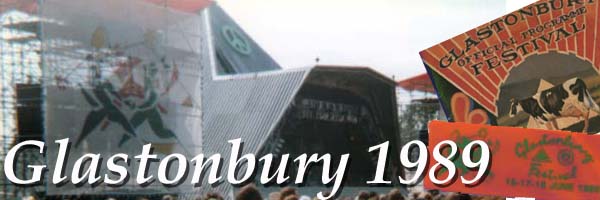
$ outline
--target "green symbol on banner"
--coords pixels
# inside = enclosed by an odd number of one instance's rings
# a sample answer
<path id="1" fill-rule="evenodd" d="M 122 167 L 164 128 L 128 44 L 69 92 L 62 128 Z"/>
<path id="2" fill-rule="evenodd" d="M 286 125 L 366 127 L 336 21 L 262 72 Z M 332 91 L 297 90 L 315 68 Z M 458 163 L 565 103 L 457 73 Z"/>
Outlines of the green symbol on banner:
<path id="1" fill-rule="evenodd" d="M 558 160 L 561 165 L 566 166 L 572 165 L 574 162 L 574 154 L 572 150 L 566 149 L 561 149 L 558 153 Z"/>
<path id="2" fill-rule="evenodd" d="M 246 55 L 249 55 L 252 51 L 250 44 L 244 35 L 238 31 L 239 30 L 231 26 L 226 25 L 222 27 L 222 34 L 225 38 L 229 45 L 239 53 Z"/>
<path id="3" fill-rule="evenodd" d="M 543 162 L 550 163 L 551 161 L 548 155 L 544 149 L 542 149 L 533 157 L 532 161 L 537 162 Z"/>

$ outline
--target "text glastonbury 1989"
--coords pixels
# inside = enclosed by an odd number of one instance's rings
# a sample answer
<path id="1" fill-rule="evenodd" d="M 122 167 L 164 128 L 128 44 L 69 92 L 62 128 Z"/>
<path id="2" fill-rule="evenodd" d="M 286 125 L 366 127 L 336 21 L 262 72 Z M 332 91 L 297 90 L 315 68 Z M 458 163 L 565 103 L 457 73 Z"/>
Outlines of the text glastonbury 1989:
<path id="1" fill-rule="evenodd" d="M 290 162 L 289 154 L 280 155 L 280 162 L 275 171 L 271 172 L 274 154 L 267 154 L 258 159 L 254 154 L 240 155 L 242 144 L 242 138 L 227 141 L 231 146 L 231 154 L 227 163 L 227 171 L 225 179 L 221 175 L 221 154 L 209 155 L 199 154 L 189 160 L 186 156 L 176 153 L 167 155 L 158 161 L 158 170 L 155 174 L 158 181 L 167 186 L 175 186 L 182 183 L 182 180 L 188 180 L 188 172 L 192 172 L 191 183 L 197 186 L 202 185 L 201 177 L 203 172 L 208 170 L 208 184 L 213 184 L 224 180 L 232 184 L 241 184 L 252 179 L 258 163 L 263 165 L 260 175 L 260 184 L 283 184 L 289 182 L 302 185 L 305 176 L 311 165 L 317 165 L 322 164 L 322 184 L 332 185 L 330 196 L 324 196 L 322 192 L 317 195 L 320 199 L 334 197 L 342 184 L 351 155 L 346 153 L 337 158 L 332 158 L 332 154 L 301 154 Z M 429 179 L 436 184 L 445 184 L 457 177 L 457 169 L 454 163 L 454 159 L 461 159 L 465 166 L 471 169 L 477 168 L 477 175 L 470 180 L 460 175 L 461 183 L 468 185 L 475 184 L 485 176 L 490 160 L 490 151 L 488 145 L 479 139 L 468 143 L 460 152 L 456 143 L 448 140 L 436 144 L 431 153 L 435 162 L 428 168 L 429 153 L 425 144 L 417 139 L 402 146 L 400 153 L 400 161 L 403 167 L 410 169 L 416 168 L 414 176 L 409 179 L 399 176 L 398 181 L 402 184 L 414 184 L 427 172 Z M 131 174 L 127 169 L 130 165 L 129 155 L 121 153 L 111 155 L 103 166 L 101 154 L 87 153 L 76 160 L 73 166 L 66 166 L 73 170 L 70 176 L 64 174 L 66 156 L 69 150 L 69 138 L 55 141 L 58 148 L 58 153 L 52 176 L 48 177 L 48 184 L 58 185 L 66 182 L 70 182 L 76 185 L 87 184 L 93 185 L 101 183 L 115 187 L 123 184 Z M 40 154 L 44 153 L 45 143 L 40 141 L 25 141 L 16 145 L 8 152 L 4 164 L 4 172 L 9 180 L 15 184 L 24 185 L 41 184 L 43 171 L 48 170 L 46 165 L 30 165 L 26 166 L 33 172 L 30 178 L 19 177 L 14 173 L 15 159 L 22 148 L 37 148 Z M 142 149 L 140 154 L 133 156 L 139 164 L 136 174 L 135 184 L 144 185 L 155 180 L 153 173 L 147 172 L 148 168 L 159 157 L 151 152 L 152 144 L 145 144 Z M 369 184 L 391 184 L 391 180 L 386 180 L 384 176 L 389 146 L 389 141 L 369 148 L 368 152 L 377 153 L 377 166 L 372 180 L 365 182 Z M 297 165 L 297 173 L 294 181 L 290 180 L 290 175 L 286 173 L 289 164 Z M 409 159 L 410 151 L 417 147 L 419 155 L 415 162 Z M 174 177 L 170 177 L 167 169 L 170 164 L 177 167 Z M 473 160 L 471 155 L 476 149 L 482 152 L 477 161 Z M 441 169 L 448 172 L 444 179 L 439 179 L 437 172 Z M 105 167 L 110 173 L 99 175 L 99 169 Z M 330 174 L 333 163 L 337 163 L 334 173 Z M 340 160 L 332 163 L 332 159 Z M 239 170 L 242 166 L 246 170 Z"/>

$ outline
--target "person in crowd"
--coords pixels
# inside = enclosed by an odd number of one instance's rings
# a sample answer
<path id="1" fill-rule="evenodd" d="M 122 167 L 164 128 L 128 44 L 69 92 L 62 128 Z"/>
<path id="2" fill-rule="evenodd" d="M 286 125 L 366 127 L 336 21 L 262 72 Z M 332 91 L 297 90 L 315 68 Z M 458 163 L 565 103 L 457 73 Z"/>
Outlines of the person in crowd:
<path id="1" fill-rule="evenodd" d="M 426 191 L 416 191 L 418 192 L 413 192 L 411 195 L 412 200 L 433 200 L 433 196 L 428 192 Z"/>
<path id="2" fill-rule="evenodd" d="M 447 195 L 444 200 L 459 200 L 459 198 L 460 198 L 458 193 L 451 193 L 447 194 Z"/>
<path id="3" fill-rule="evenodd" d="M 404 197 L 399 189 L 392 189 L 387 195 L 386 200 L 404 200 Z"/>
<path id="4" fill-rule="evenodd" d="M 356 199 L 357 200 L 368 200 L 369 196 L 369 193 L 366 191 L 360 191 L 357 196 Z"/>
<path id="5" fill-rule="evenodd" d="M 289 195 L 283 200 L 299 200 L 299 197 L 296 195 Z"/>
<path id="6" fill-rule="evenodd" d="M 213 192 L 208 192 L 205 196 L 204 200 L 224 200 L 224 199 L 220 194 Z"/>
<path id="7" fill-rule="evenodd" d="M 438 190 L 430 190 L 428 191 L 431 195 L 433 200 L 443 200 L 447 197 Z"/>
<path id="8" fill-rule="evenodd" d="M 281 189 L 279 193 L 279 200 L 285 200 L 286 198 L 286 197 L 295 195 L 296 197 L 297 195 L 297 190 L 291 187 L 285 187 Z"/>
<path id="9" fill-rule="evenodd" d="M 459 196 L 460 197 L 459 200 L 472 200 L 472 199 L 471 195 L 462 193 L 460 193 Z"/>
<path id="10" fill-rule="evenodd" d="M 24 200 L 36 200 L 38 199 L 34 196 L 27 196 L 22 198 Z"/>
<path id="11" fill-rule="evenodd" d="M 238 200 L 263 200 L 263 199 L 260 193 L 257 188 L 252 183 L 241 188 L 239 192 L 236 196 L 235 199 Z"/>
<path id="12" fill-rule="evenodd" d="M 273 192 L 269 193 L 268 198 L 268 200 L 279 200 L 280 198 L 280 193 L 278 190 L 277 192 Z"/>
<path id="13" fill-rule="evenodd" d="M 474 199 L 470 196 L 472 195 L 461 193 L 451 193 L 446 196 L 445 200 L 471 200 Z"/>
<path id="14" fill-rule="evenodd" d="M 303 195 L 301 196 L 300 196 L 299 200 L 311 200 L 311 198 L 309 196 Z"/>

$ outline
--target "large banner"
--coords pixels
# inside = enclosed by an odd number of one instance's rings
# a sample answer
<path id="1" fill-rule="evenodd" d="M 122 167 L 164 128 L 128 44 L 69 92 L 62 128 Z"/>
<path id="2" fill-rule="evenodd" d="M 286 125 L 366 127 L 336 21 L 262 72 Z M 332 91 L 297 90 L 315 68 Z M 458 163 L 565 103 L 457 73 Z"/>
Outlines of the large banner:
<path id="1" fill-rule="evenodd" d="M 430 137 L 429 144 L 437 144 L 446 140 L 454 141 L 461 150 L 453 159 L 458 175 L 446 185 L 436 185 L 428 178 L 424 179 L 425 187 L 429 189 L 438 189 L 475 194 L 497 195 L 510 197 L 521 196 L 533 197 L 543 199 L 600 199 L 600 185 L 598 181 L 600 178 L 598 158 L 600 157 L 600 137 L 564 131 L 552 131 L 544 130 L 469 124 L 463 123 L 453 123 L 434 121 L 429 124 Z M 461 183 L 461 176 L 468 180 L 476 176 L 479 168 L 468 168 L 461 159 L 464 147 L 476 139 L 486 142 L 489 147 L 491 154 L 487 172 L 481 180 L 470 185 Z M 480 162 L 482 155 L 480 148 L 473 150 L 471 156 L 474 162 Z M 448 169 L 441 167 L 436 170 L 438 179 L 444 179 L 448 174 Z M 448 155 L 451 148 L 442 148 L 442 155 Z M 431 155 L 430 162 L 434 165 L 437 161 Z M 429 151 L 433 153 L 433 145 Z"/>
<path id="2" fill-rule="evenodd" d="M 69 138 L 71 143 L 69 158 L 78 158 L 87 153 L 110 155 L 121 153 L 136 155 L 141 153 L 142 145 L 151 143 L 155 154 L 164 155 L 172 153 L 179 153 L 190 157 L 202 152 L 201 145 L 202 141 L 200 104 L 201 68 L 209 66 L 202 16 L 183 13 L 141 1 L 103 0 L 45 0 L 41 6 L 41 14 L 44 21 L 42 25 L 43 66 L 45 79 L 46 99 L 45 135 L 48 146 L 47 158 L 49 166 L 55 166 L 59 150 L 53 141 Z M 90 186 L 76 186 L 68 182 L 64 184 L 48 184 L 48 194 L 60 194 L 128 192 L 145 193 L 191 189 L 192 185 L 185 185 L 175 188 L 167 188 L 156 182 L 143 188 L 134 183 L 136 178 L 132 178 L 122 187 Z M 138 163 L 133 161 L 129 163 L 129 176 L 136 177 Z M 149 175 L 157 172 L 157 164 L 153 164 L 148 171 Z M 76 159 L 68 159 L 64 166 L 72 166 Z M 70 167 L 65 167 L 64 175 L 72 175 Z M 100 174 L 108 173 L 106 168 L 101 168 Z M 59 169 L 51 168 L 50 174 Z"/>
<path id="3" fill-rule="evenodd" d="M 590 0 L 575 1 L 561 0 L 542 0 L 459 35 L 421 52 L 421 56 L 436 88 L 447 115 L 451 121 L 485 124 L 595 133 L 600 131 L 600 122 L 598 101 L 600 97 L 600 52 L 597 39 L 600 26 L 597 19 L 600 7 L 598 1 Z"/>

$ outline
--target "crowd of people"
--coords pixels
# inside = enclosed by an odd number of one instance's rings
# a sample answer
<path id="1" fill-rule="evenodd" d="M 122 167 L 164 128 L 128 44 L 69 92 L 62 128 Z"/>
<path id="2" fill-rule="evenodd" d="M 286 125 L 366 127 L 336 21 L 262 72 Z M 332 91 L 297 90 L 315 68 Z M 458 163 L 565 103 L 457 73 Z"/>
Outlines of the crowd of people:
<path id="1" fill-rule="evenodd" d="M 399 189 L 393 189 L 386 193 L 383 194 L 374 192 L 364 191 L 359 192 L 355 197 L 338 197 L 337 200 L 501 200 L 506 199 L 501 197 L 487 196 L 473 196 L 468 194 L 456 193 L 443 193 L 434 190 L 430 191 L 424 191 L 412 192 L 406 196 L 402 194 Z M 240 189 L 234 200 L 316 200 L 317 198 L 299 194 L 294 188 L 286 187 L 277 192 L 270 193 L 268 196 L 264 197 L 254 185 L 248 185 Z M 223 200 L 223 198 L 216 198 L 207 195 L 203 200 Z M 325 196 L 329 196 L 327 193 Z"/>
<path id="2" fill-rule="evenodd" d="M 380 193 L 369 191 L 361 191 L 354 196 L 342 196 L 332 199 L 343 200 L 504 200 L 505 198 L 501 197 L 472 195 L 461 193 L 444 193 L 436 190 L 422 191 L 414 191 L 407 194 L 403 194 L 400 189 L 393 189 L 386 193 Z M 317 200 L 316 196 L 309 196 L 304 194 L 300 194 L 294 187 L 285 187 L 278 191 L 267 194 L 263 194 L 255 185 L 246 185 L 237 192 L 234 198 L 236 200 Z M 171 195 L 162 195 L 142 197 L 121 197 L 89 198 L 84 196 L 74 197 L 66 197 L 45 198 L 48 199 L 73 200 L 86 200 L 90 199 L 113 200 L 179 200 L 183 199 L 202 200 L 223 200 L 228 199 L 218 193 L 210 192 L 203 195 L 192 197 L 178 197 Z M 26 198 L 26 200 L 37 200 L 37 198 Z M 323 196 L 330 196 L 326 192 Z"/>

